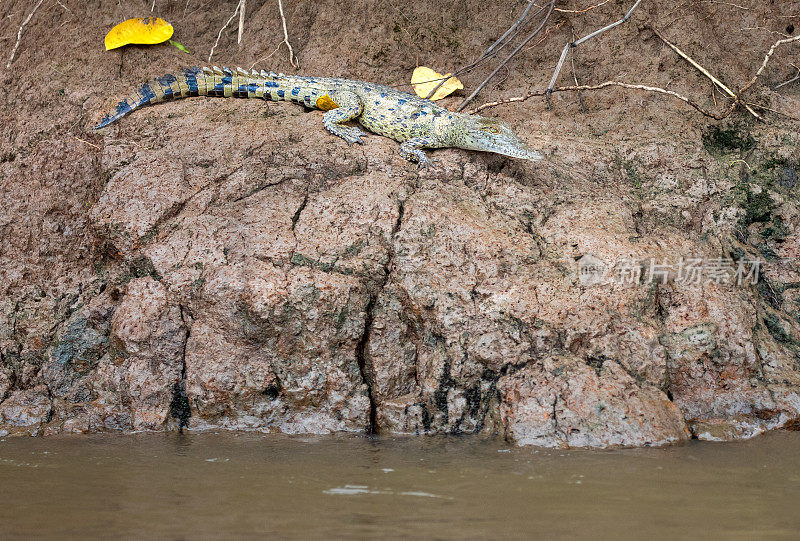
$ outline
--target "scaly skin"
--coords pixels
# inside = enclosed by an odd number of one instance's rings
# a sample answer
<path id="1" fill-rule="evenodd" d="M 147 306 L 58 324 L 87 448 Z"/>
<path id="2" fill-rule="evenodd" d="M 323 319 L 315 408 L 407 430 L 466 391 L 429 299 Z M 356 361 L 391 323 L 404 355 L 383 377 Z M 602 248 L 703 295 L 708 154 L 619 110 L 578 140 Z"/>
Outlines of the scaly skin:
<path id="1" fill-rule="evenodd" d="M 289 101 L 325 111 L 322 121 L 327 130 L 351 144 L 360 143 L 365 133 L 358 128 L 345 125 L 346 121 L 355 121 L 371 132 L 399 141 L 401 156 L 426 168 L 430 161 L 421 149 L 451 147 L 491 152 L 531 160 L 541 159 L 540 155 L 515 136 L 506 123 L 501 120 L 451 112 L 428 100 L 384 86 L 349 79 L 290 76 L 263 71 L 206 67 L 201 68 L 186 68 L 183 73 L 163 76 L 145 84 L 133 94 L 120 102 L 94 129 L 100 129 L 138 108 L 173 99 L 195 96 L 258 98 L 276 101 Z"/>

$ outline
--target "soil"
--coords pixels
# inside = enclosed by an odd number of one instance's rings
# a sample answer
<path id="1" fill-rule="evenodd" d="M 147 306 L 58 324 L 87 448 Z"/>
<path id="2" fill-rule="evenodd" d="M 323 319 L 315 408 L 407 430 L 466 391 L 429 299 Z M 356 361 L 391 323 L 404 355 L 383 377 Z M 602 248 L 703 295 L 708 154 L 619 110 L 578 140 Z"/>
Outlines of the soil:
<path id="1" fill-rule="evenodd" d="M 151 2 L 82 2 L 45 0 L 25 27 L 11 68 L 0 72 L 0 434 L 232 428 L 288 432 L 469 433 L 546 446 L 656 445 L 690 438 L 733 439 L 800 425 L 800 205 L 800 120 L 800 82 L 771 89 L 796 75 L 800 41 L 780 46 L 747 96 L 767 122 L 760 123 L 741 109 L 719 122 L 664 94 L 618 88 L 559 93 L 482 111 L 507 120 L 546 159 L 535 163 L 455 149 L 433 151 L 439 166 L 425 173 L 399 157 L 396 142 L 375 136 L 352 148 L 323 130 L 319 113 L 286 103 L 195 98 L 139 110 L 99 133 L 90 129 L 117 101 L 143 80 L 202 64 L 237 2 L 157 1 L 153 13 L 171 22 L 188 54 L 167 43 L 104 51 L 103 36 L 116 22 L 151 14 Z M 237 46 L 235 22 L 222 34 L 211 64 L 405 84 L 418 64 L 446 73 L 470 62 L 518 17 L 526 3 L 493 4 L 468 0 L 416 3 L 293 1 L 284 2 L 289 35 L 302 69 L 290 65 L 276 2 L 248 2 L 242 44 Z M 747 84 L 776 40 L 799 33 L 800 1 L 672 2 L 654 0 L 640 4 L 630 21 L 572 50 L 559 81 L 561 85 L 616 81 L 662 87 L 722 113 L 731 101 L 652 33 L 654 27 L 736 91 Z M 474 105 L 546 88 L 564 44 L 619 19 L 633 3 L 614 0 L 584 12 L 590 3 L 571 0 L 560 3 L 542 38 L 533 40 L 479 96 Z M 7 0 L 0 5 L 0 51 L 5 64 L 32 2 Z M 759 275 L 739 284 L 710 279 L 714 264 L 760 261 Z M 495 66 L 489 62 L 463 77 L 466 89 L 442 102 L 453 109 Z M 687 281 L 685 262 L 702 258 L 707 275 Z M 673 270 L 652 280 L 651 270 L 666 262 Z"/>

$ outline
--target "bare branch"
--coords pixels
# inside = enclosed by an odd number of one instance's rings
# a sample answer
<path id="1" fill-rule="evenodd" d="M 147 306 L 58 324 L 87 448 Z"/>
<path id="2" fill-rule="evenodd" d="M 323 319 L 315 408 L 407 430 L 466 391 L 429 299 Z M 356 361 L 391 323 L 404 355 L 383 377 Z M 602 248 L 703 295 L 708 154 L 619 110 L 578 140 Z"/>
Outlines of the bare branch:
<path id="1" fill-rule="evenodd" d="M 23 28 L 29 23 L 35 12 L 36 12 L 43 2 L 43 0 L 39 0 L 33 9 L 23 21 L 20 26 L 17 33 L 17 39 L 9 57 L 8 61 L 6 65 L 6 69 L 10 69 L 10 67 L 15 57 L 18 48 L 20 44 Z"/>
<path id="2" fill-rule="evenodd" d="M 569 49 L 575 47 L 596 36 L 621 24 L 627 22 L 633 12 L 638 6 L 642 0 L 636 0 L 635 4 L 630 9 L 623 18 L 592 33 L 576 41 L 568 43 L 564 46 L 556 68 L 548 87 L 548 93 L 552 92 L 564 63 L 567 53 Z"/>
<path id="3" fill-rule="evenodd" d="M 706 69 L 669 41 L 659 32 L 655 28 L 651 27 L 652 31 L 667 45 L 680 56 L 686 60 L 726 93 L 735 100 L 734 105 L 740 101 L 739 97 L 729 88 Z M 774 51 L 777 44 L 772 47 L 762 66 L 752 80 L 741 90 L 743 91 L 753 84 L 765 66 L 769 58 Z M 743 103 L 744 108 L 753 115 L 758 121 L 763 121 L 763 118 L 748 105 Z"/>
<path id="4" fill-rule="evenodd" d="M 509 27 L 503 35 L 499 38 L 476 59 L 471 63 L 456 70 L 449 76 L 456 77 L 466 72 L 469 72 L 487 59 L 496 57 L 500 50 L 504 48 L 516 35 L 519 29 L 526 20 L 531 7 L 538 7 L 533 0 L 531 0 L 523 11 L 522 15 Z M 425 98 L 430 99 L 449 77 L 437 79 L 428 82 L 440 81 L 438 85 L 433 88 Z M 534 17 L 543 11 L 547 6 L 542 6 L 534 15 Z"/>
<path id="5" fill-rule="evenodd" d="M 721 114 L 713 112 L 707 110 L 688 98 L 676 92 L 657 87 L 650 86 L 639 84 L 632 84 L 614 81 L 607 81 L 596 85 L 579 85 L 564 87 L 560 87 L 532 92 L 523 96 L 514 97 L 484 104 L 470 111 L 469 114 L 474 114 L 482 110 L 504 104 L 525 101 L 533 97 L 540 96 L 547 96 L 553 92 L 570 91 L 586 91 L 597 90 L 612 87 L 620 87 L 628 89 L 642 90 L 671 96 L 689 105 L 705 116 L 719 120 L 721 120 L 730 115 L 734 108 L 733 106 Z"/>
<path id="6" fill-rule="evenodd" d="M 208 59 L 208 61 L 210 64 L 214 51 L 219 43 L 221 35 L 231 22 L 236 16 L 239 12 L 242 6 L 242 0 L 237 3 L 237 7 L 231 16 L 219 31 L 217 38 L 214 45 L 211 50 Z"/>
<path id="7" fill-rule="evenodd" d="M 283 31 L 284 35 L 284 39 L 283 43 L 286 43 L 289 53 L 289 59 L 290 63 L 294 68 L 299 69 L 299 61 L 297 58 L 289 41 L 287 26 L 286 20 L 282 4 L 282 0 L 278 0 L 278 4 L 280 15 L 282 22 Z"/>
<path id="8" fill-rule="evenodd" d="M 549 4 L 549 10 L 548 10 L 539 26 L 504 60 L 500 64 L 457 108 L 456 111 L 460 111 L 464 109 L 468 103 L 472 101 L 475 97 L 494 76 L 521 50 L 542 30 L 548 21 L 555 7 L 555 2 L 551 1 Z"/>
<path id="9" fill-rule="evenodd" d="M 795 81 L 800 80 L 800 70 L 797 66 L 793 66 L 797 69 L 797 74 L 793 77 L 788 80 L 781 83 L 772 88 L 775 90 L 792 83 Z"/>
<path id="10" fill-rule="evenodd" d="M 246 7 L 246 0 L 240 0 L 239 21 L 237 41 L 237 44 L 241 45 L 243 32 L 244 28 L 244 22 Z"/>

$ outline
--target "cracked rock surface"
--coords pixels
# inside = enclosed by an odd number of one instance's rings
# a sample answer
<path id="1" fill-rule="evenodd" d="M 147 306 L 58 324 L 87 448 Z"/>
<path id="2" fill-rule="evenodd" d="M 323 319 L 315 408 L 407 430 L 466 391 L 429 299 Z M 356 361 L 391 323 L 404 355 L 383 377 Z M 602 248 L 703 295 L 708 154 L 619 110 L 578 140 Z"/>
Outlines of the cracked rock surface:
<path id="1" fill-rule="evenodd" d="M 771 429 L 800 428 L 800 233 L 798 124 L 776 118 L 772 125 L 715 124 L 663 98 L 615 91 L 577 96 L 555 95 L 551 109 L 539 102 L 493 109 L 546 156 L 536 163 L 458 150 L 436 150 L 437 168 L 421 173 L 398 156 L 396 143 L 376 136 L 353 148 L 323 130 L 318 112 L 306 113 L 298 106 L 241 100 L 191 99 L 142 110 L 98 134 L 88 128 L 138 81 L 202 60 L 165 46 L 99 54 L 102 27 L 74 39 L 68 13 L 44 11 L 26 27 L 26 38 L 56 52 L 21 48 L 14 71 L 2 73 L 7 99 L 0 107 L 0 368 L 0 435 L 109 431 L 248 429 L 289 433 L 473 434 L 533 445 L 579 447 L 660 445 L 696 438 L 725 440 L 750 437 Z M 381 41 L 329 19 L 335 10 L 300 5 L 289 16 L 306 73 L 388 82 L 406 80 L 418 45 L 388 38 L 384 54 L 373 48 Z M 658 66 L 675 60 L 627 24 L 614 37 L 627 47 L 612 60 L 606 43 L 576 59 L 584 79 L 599 80 L 622 70 L 664 86 L 674 78 Z M 502 23 L 477 30 L 467 21 L 497 19 L 483 3 L 467 1 L 463 8 L 410 5 L 401 31 L 429 35 L 429 10 L 448 13 L 457 39 L 430 64 L 444 66 L 494 38 Z M 647 278 L 648 264 L 690 258 L 763 259 L 760 277 L 743 285 Z M 535 81 L 545 81 L 569 30 L 554 30 L 547 49 L 530 51 L 489 99 L 522 94 Z M 747 45 L 740 66 L 727 56 L 729 32 L 701 59 L 745 81 L 771 42 L 769 34 Z M 254 39 L 221 44 L 219 63 L 249 65 L 264 54 Z M 181 27 L 218 28 L 228 15 L 204 9 L 186 15 L 177 6 L 163 15 Z M 79 7 L 104 24 L 139 14 L 104 5 Z M 277 12 L 270 3 L 249 16 L 248 28 L 276 30 Z M 800 103 L 796 89 L 779 94 L 764 89 L 760 98 L 783 110 Z M 361 2 L 391 34 L 397 14 L 384 4 Z M 574 20 L 579 35 L 612 15 L 598 11 Z M 710 25 L 709 18 L 688 8 L 675 28 Z M 181 40 L 192 51 L 214 41 L 210 29 Z M 635 261 L 633 282 L 609 279 L 623 261 Z M 359 45 L 338 53 L 325 45 L 333 34 Z M 587 263 L 610 271 L 604 279 L 588 280 L 580 273 Z M 642 17 L 657 17 L 667 2 L 642 7 Z M 775 15 L 766 7 L 751 13 L 758 23 Z M 689 71 L 676 61 L 671 69 L 687 79 Z"/>

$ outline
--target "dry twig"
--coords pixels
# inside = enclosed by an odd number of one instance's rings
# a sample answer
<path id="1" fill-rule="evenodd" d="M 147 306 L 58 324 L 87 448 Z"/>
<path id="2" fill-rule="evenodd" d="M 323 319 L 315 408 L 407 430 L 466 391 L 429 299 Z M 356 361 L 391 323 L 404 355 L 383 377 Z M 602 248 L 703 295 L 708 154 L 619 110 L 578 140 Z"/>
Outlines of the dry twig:
<path id="1" fill-rule="evenodd" d="M 747 102 L 747 104 L 753 107 L 768 111 L 777 114 L 791 119 L 796 121 L 800 121 L 800 118 L 785 112 L 761 105 L 756 104 L 751 102 Z"/>
<path id="2" fill-rule="evenodd" d="M 551 32 L 556 31 L 567 22 L 564 18 L 554 25 L 549 27 L 542 35 L 538 40 L 521 51 L 524 52 L 537 46 L 543 43 L 547 38 Z"/>
<path id="3" fill-rule="evenodd" d="M 551 1 L 549 4 L 549 8 L 539 26 L 504 60 L 500 63 L 494 71 L 457 107 L 456 111 L 462 111 L 497 73 L 544 28 L 550 17 L 555 7 L 555 2 Z"/>
<path id="4" fill-rule="evenodd" d="M 667 45 L 674 51 L 702 73 L 727 94 L 734 99 L 733 108 L 740 101 L 738 96 L 729 88 L 706 69 L 669 41 L 659 32 L 655 28 L 651 27 L 652 31 Z M 774 51 L 776 44 L 770 50 L 762 66 L 752 80 L 742 89 L 741 93 L 752 85 L 763 70 L 769 58 Z M 763 121 L 763 118 L 748 105 L 743 103 L 744 107 L 759 121 Z"/>
<path id="5" fill-rule="evenodd" d="M 568 43 L 564 46 L 556 68 L 548 87 L 548 94 L 552 92 L 564 63 L 567 53 L 571 48 L 575 47 L 596 36 L 602 33 L 626 22 L 627 22 L 633 12 L 638 6 L 642 0 L 636 0 L 635 4 L 630 9 L 623 18 L 592 33 L 576 41 Z"/>
<path id="6" fill-rule="evenodd" d="M 244 0 L 240 0 L 237 4 L 237 6 L 235 10 L 231 16 L 226 22 L 220 30 L 214 45 L 211 50 L 208 59 L 208 61 L 210 64 L 214 51 L 218 45 L 221 38 L 221 35 L 231 22 L 241 10 Z"/>
<path id="7" fill-rule="evenodd" d="M 596 85 L 580 85 L 561 87 L 539 91 L 535 91 L 525 95 L 487 103 L 480 106 L 470 111 L 469 114 L 474 114 L 484 109 L 504 104 L 525 101 L 533 97 L 540 96 L 548 96 L 551 92 L 572 91 L 586 91 L 597 90 L 612 87 L 619 87 L 659 93 L 671 96 L 684 102 L 692 107 L 705 116 L 720 120 L 726 118 L 733 110 L 732 106 L 722 114 L 715 113 L 707 110 L 688 98 L 676 92 L 657 87 L 650 86 L 639 84 L 632 84 L 615 81 L 607 81 Z"/>
<path id="8" fill-rule="evenodd" d="M 249 69 L 252 70 L 256 64 L 257 64 L 270 58 L 276 54 L 280 49 L 280 48 L 283 44 L 283 42 L 281 42 L 272 53 L 263 57 L 261 57 L 252 63 Z"/>
<path id="9" fill-rule="evenodd" d="M 774 43 L 767 53 L 761 65 L 751 80 L 740 90 L 739 95 L 740 95 L 751 87 L 762 73 L 766 67 L 771 57 L 777 48 L 781 45 L 793 42 L 800 40 L 800 35 L 791 38 L 778 40 L 778 41 Z"/>
<path id="10" fill-rule="evenodd" d="M 244 22 L 246 7 L 246 0 L 240 0 L 239 21 L 237 41 L 237 44 L 241 45 L 243 32 L 244 28 Z"/>
<path id="11" fill-rule="evenodd" d="M 439 81 L 439 84 L 433 88 L 426 97 L 429 100 L 450 77 L 456 77 L 464 73 L 470 72 L 476 67 L 487 59 L 495 57 L 516 35 L 519 29 L 525 22 L 532 7 L 538 7 L 534 0 L 530 0 L 520 17 L 505 31 L 503 35 L 484 51 L 479 57 L 469 64 L 458 69 L 447 77 L 425 81 L 426 83 Z M 538 8 L 539 10 L 534 16 L 538 15 L 546 6 Z"/>
<path id="12" fill-rule="evenodd" d="M 740 9 L 749 11 L 752 8 L 750 8 L 732 3 L 728 2 L 713 0 L 706 0 L 710 3 L 715 4 L 726 5 Z"/>
<path id="13" fill-rule="evenodd" d="M 611 0 L 604 0 L 597 4 L 584 9 L 578 10 L 572 10 L 556 8 L 555 11 L 564 13 L 568 13 L 579 14 L 587 12 L 600 7 L 604 5 Z"/>
<path id="14" fill-rule="evenodd" d="M 762 30 L 772 34 L 778 35 L 787 38 L 791 37 L 790 35 L 763 27 L 759 26 L 752 27 L 744 27 L 739 29 L 739 32 L 748 32 L 752 30 Z"/>
<path id="15" fill-rule="evenodd" d="M 587 8 L 578 10 L 574 10 L 559 8 L 555 8 L 554 11 L 564 13 L 568 13 L 579 14 L 587 12 L 600 7 L 608 3 L 611 0 L 604 0 L 596 4 L 591 6 Z M 535 7 L 543 7 L 537 5 Z"/>
<path id="16" fill-rule="evenodd" d="M 97 145 L 83 139 L 73 136 L 73 139 L 75 139 L 80 142 L 88 145 L 97 149 L 99 149 L 101 148 Z"/>
<path id="17" fill-rule="evenodd" d="M 792 83 L 798 80 L 800 80 L 800 68 L 799 68 L 793 64 L 792 64 L 795 69 L 797 69 L 797 74 L 793 77 L 788 80 L 781 83 L 772 88 L 775 90 Z"/>
<path id="18" fill-rule="evenodd" d="M 286 19 L 284 13 L 282 4 L 282 0 L 278 0 L 278 4 L 280 15 L 282 22 L 283 31 L 284 35 L 284 40 L 285 41 L 281 42 L 286 44 L 289 52 L 289 60 L 291 64 L 295 69 L 299 69 L 299 61 L 297 58 L 289 41 Z"/>
<path id="19" fill-rule="evenodd" d="M 6 69 L 10 69 L 10 67 L 15 57 L 18 48 L 20 44 L 23 28 L 29 23 L 35 12 L 36 12 L 43 2 L 43 0 L 39 0 L 33 9 L 23 21 L 18 29 L 16 42 L 12 50 L 8 61 L 6 65 Z"/>

